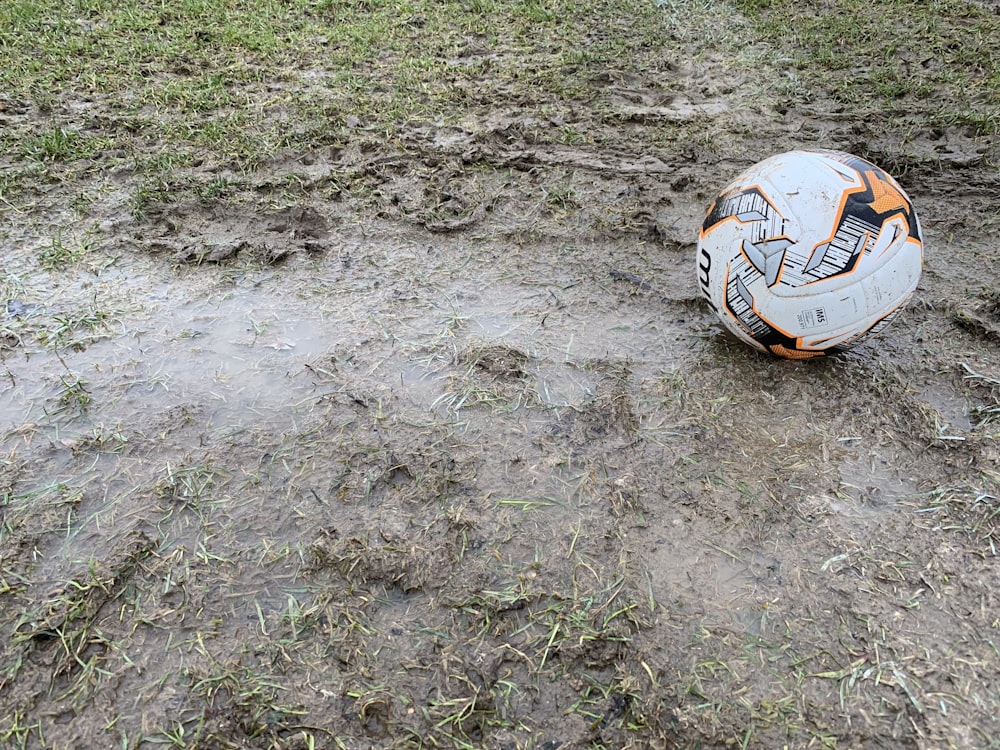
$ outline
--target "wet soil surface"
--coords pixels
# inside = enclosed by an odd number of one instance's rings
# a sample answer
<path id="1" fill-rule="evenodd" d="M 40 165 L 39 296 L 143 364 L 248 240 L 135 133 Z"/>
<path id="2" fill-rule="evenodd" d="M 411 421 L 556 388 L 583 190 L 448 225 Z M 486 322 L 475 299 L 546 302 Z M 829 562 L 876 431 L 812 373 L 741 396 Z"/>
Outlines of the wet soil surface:
<path id="1" fill-rule="evenodd" d="M 509 103 L 472 105 L 464 124 L 411 123 L 392 142 L 352 121 L 338 145 L 286 153 L 239 180 L 221 164 L 190 167 L 183 177 L 196 186 L 233 176 L 236 187 L 151 201 L 133 210 L 138 175 L 79 163 L 5 213 L 2 249 L 9 281 L 0 331 L 2 549 L 0 675 L 5 743 L 35 747 L 734 747 L 986 747 L 997 738 L 997 421 L 1000 416 L 1000 320 L 995 256 L 1000 194 L 996 144 L 962 128 L 918 132 L 903 149 L 868 136 L 823 101 L 781 112 L 750 108 L 713 80 L 712 64 L 674 61 L 671 84 L 608 69 L 592 95 L 546 119 Z M 853 150 L 896 174 L 914 202 L 926 236 L 925 272 L 911 304 L 882 336 L 848 353 L 807 363 L 767 359 L 725 336 L 696 291 L 694 243 L 703 212 L 719 186 L 757 159 L 800 145 Z M 52 226 L 87 253 L 58 268 L 37 261 L 53 251 Z M 5 127 L 24 127 L 53 116 L 26 103 L 0 111 Z M 654 132 L 670 127 L 686 135 L 656 148 Z M 73 208 L 81 188 L 92 195 L 83 211 Z"/>

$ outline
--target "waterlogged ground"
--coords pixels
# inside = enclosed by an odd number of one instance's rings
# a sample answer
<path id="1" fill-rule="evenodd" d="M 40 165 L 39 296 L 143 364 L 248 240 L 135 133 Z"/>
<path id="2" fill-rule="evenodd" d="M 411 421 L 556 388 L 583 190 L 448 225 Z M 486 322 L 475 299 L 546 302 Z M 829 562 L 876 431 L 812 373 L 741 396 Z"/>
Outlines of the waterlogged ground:
<path id="1" fill-rule="evenodd" d="M 57 88 L 0 94 L 2 302 L 0 313 L 0 742 L 4 747 L 255 748 L 998 747 L 1000 705 L 997 426 L 1000 415 L 1000 301 L 995 257 L 1000 201 L 995 99 L 997 22 L 987 4 L 886 2 L 923 29 L 920 46 L 896 38 L 900 67 L 868 67 L 860 99 L 831 56 L 829 79 L 799 57 L 823 40 L 788 41 L 775 31 L 797 11 L 784 3 L 736 2 L 724 30 L 704 2 L 569 6 L 330 4 L 262 10 L 258 22 L 313 41 L 313 58 L 260 56 L 243 40 L 251 75 L 226 78 L 188 110 L 178 104 L 204 46 L 246 23 L 224 2 L 188 9 L 195 28 L 138 4 L 127 22 L 94 4 L 52 13 L 48 27 L 95 35 L 117 28 L 191 43 L 147 60 L 161 79 L 98 92 L 64 71 Z M 696 292 L 694 242 L 704 209 L 722 184 L 759 158 L 800 145 L 849 149 L 895 172 L 915 203 L 927 240 L 924 277 L 908 309 L 880 339 L 830 359 L 797 363 L 764 358 L 726 337 Z M 217 123 L 245 112 L 271 112 L 294 137 L 245 161 L 219 148 L 173 128 Z M 429 96 L 455 96 L 460 108 L 402 117 L 389 70 L 441 37 L 453 45 L 420 79 Z M 366 26 L 414 46 L 371 56 L 349 110 L 337 67 Z M 882 17 L 845 1 L 796 27 L 817 35 L 848 11 L 870 32 Z M 320 135 L 286 93 L 306 90 L 334 122 Z M 14 11 L 2 20 L 30 40 Z"/>

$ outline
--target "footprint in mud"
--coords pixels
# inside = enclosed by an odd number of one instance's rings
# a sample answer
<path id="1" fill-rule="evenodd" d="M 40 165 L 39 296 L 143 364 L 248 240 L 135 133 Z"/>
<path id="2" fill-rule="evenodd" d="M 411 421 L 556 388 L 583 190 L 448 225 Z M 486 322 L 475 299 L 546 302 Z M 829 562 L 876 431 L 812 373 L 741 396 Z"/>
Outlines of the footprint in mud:
<path id="1" fill-rule="evenodd" d="M 41 307 L 37 304 L 27 303 L 17 300 L 7 300 L 5 308 L 7 317 L 11 319 L 26 318 L 41 311 Z"/>
<path id="2" fill-rule="evenodd" d="M 525 380 L 528 376 L 528 371 L 531 361 L 528 355 L 515 348 L 501 345 L 485 345 L 471 347 L 460 354 L 458 360 L 462 364 L 500 380 Z"/>
<path id="3" fill-rule="evenodd" d="M 179 262 L 194 264 L 211 263 L 218 264 L 235 262 L 239 260 L 274 265 L 297 253 L 319 253 L 325 250 L 330 231 L 330 221 L 314 208 L 307 206 L 292 206 L 268 212 L 249 205 L 232 206 L 217 203 L 209 206 L 186 204 L 170 207 L 154 219 L 158 235 L 141 241 L 149 252 L 168 252 Z"/>
<path id="4" fill-rule="evenodd" d="M 978 301 L 959 307 L 953 315 L 954 322 L 963 328 L 985 339 L 996 342 L 1000 342 L 1000 292 L 993 290 L 989 290 L 980 294 Z"/>

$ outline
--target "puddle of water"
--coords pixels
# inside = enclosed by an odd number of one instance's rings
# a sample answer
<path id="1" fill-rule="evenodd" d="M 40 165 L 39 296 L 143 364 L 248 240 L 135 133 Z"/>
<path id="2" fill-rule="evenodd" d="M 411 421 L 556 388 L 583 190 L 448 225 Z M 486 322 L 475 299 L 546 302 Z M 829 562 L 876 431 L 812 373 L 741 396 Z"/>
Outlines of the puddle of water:
<path id="1" fill-rule="evenodd" d="M 567 364 L 555 364 L 541 369 L 538 376 L 537 389 L 540 400 L 547 405 L 555 407 L 572 406 L 584 403 L 595 395 L 597 380 L 592 374 Z"/>
<path id="2" fill-rule="evenodd" d="M 277 407 L 289 400 L 289 375 L 300 370 L 305 362 L 321 353 L 328 343 L 317 333 L 321 321 L 297 316 L 278 319 L 278 311 L 260 307 L 261 300 L 248 296 L 224 301 L 211 309 L 204 303 L 157 312 L 156 328 L 98 341 L 79 351 L 34 348 L 27 356 L 19 352 L 6 358 L 7 386 L 0 395 L 0 417 L 7 426 L 29 423 L 61 422 L 86 400 L 86 411 L 93 419 L 127 418 L 188 399 L 215 403 L 214 424 L 240 418 L 240 412 Z M 79 385 L 74 395 L 71 385 Z"/>
<path id="3" fill-rule="evenodd" d="M 969 412 L 969 405 L 964 397 L 958 392 L 944 384 L 928 382 L 918 386 L 919 396 L 942 417 L 938 428 L 942 440 L 963 440 L 965 436 L 973 427 Z"/>
<path id="4" fill-rule="evenodd" d="M 442 304 L 416 306 L 383 299 L 384 291 L 344 290 L 291 296 L 286 290 L 306 287 L 308 270 L 289 269 L 272 281 L 286 291 L 278 294 L 267 278 L 235 288 L 200 290 L 186 282 L 163 278 L 158 267 L 152 265 L 117 278 L 131 303 L 108 330 L 108 337 L 78 352 L 33 346 L 29 357 L 18 351 L 7 356 L 8 381 L 0 394 L 0 415 L 7 430 L 26 424 L 42 424 L 54 439 L 74 441 L 102 423 L 146 424 L 148 416 L 175 406 L 196 405 L 199 427 L 206 430 L 262 425 L 276 434 L 314 406 L 318 395 L 354 386 L 389 389 L 416 410 L 448 411 L 437 403 L 460 366 L 451 354 L 484 343 L 504 345 L 527 355 L 529 383 L 548 410 L 507 413 L 501 429 L 541 436 L 540 442 L 520 449 L 532 464 L 524 476 L 516 475 L 504 455 L 491 456 L 477 471 L 483 488 L 510 493 L 510 499 L 558 524 L 579 515 L 575 488 L 565 479 L 579 469 L 546 456 L 545 433 L 558 419 L 557 410 L 584 405 L 594 399 L 600 378 L 584 366 L 588 359 L 628 358 L 638 381 L 644 369 L 676 367 L 687 350 L 676 339 L 691 334 L 659 319 L 625 319 L 611 302 L 572 319 L 537 289 L 497 286 L 469 293 L 470 281 L 456 282 Z M 745 596 L 755 581 L 748 566 L 691 541 L 654 550 L 651 561 L 661 590 L 709 591 L 720 606 Z M 890 508 L 914 491 L 915 483 L 887 465 L 859 456 L 838 466 L 844 492 L 835 513 L 870 513 Z M 69 373 L 81 378 L 91 404 L 74 420 L 71 402 L 58 409 Z M 488 406 L 454 417 L 488 435 L 497 426 Z M 117 457 L 102 457 L 91 471 L 113 473 Z M 329 369 L 323 378 L 313 377 L 309 367 L 318 362 Z"/>
<path id="5" fill-rule="evenodd" d="M 840 480 L 840 491 L 837 498 L 829 499 L 829 509 L 837 514 L 870 515 L 891 511 L 901 503 L 919 494 L 918 489 L 919 478 L 896 466 L 886 456 L 868 455 L 859 452 L 853 456 L 849 455 L 842 457 L 837 463 Z"/>
<path id="6" fill-rule="evenodd" d="M 747 565 L 723 553 L 706 546 L 700 549 L 691 545 L 677 545 L 663 544 L 656 548 L 651 557 L 654 582 L 658 589 L 665 592 L 684 592 L 688 594 L 708 595 L 721 607 L 730 605 L 734 599 L 745 597 L 754 579 Z"/>
<path id="7" fill-rule="evenodd" d="M 196 399 L 207 398 L 216 402 L 213 425 L 240 419 L 241 412 L 273 411 L 308 393 L 307 385 L 293 382 L 292 376 L 301 372 L 305 364 L 328 351 L 332 338 L 323 331 L 323 319 L 295 310 L 279 309 L 262 294 L 249 291 L 212 303 L 199 303 L 175 310 L 156 332 L 143 337 L 136 349 L 152 379 L 159 381 L 167 392 L 174 391 Z"/>
<path id="8" fill-rule="evenodd" d="M 653 590 L 658 600 L 668 606 L 675 602 L 681 602 L 683 606 L 692 606 L 711 621 L 718 622 L 755 634 L 759 632 L 761 590 L 776 583 L 774 579 L 760 578 L 759 563 L 745 561 L 711 544 L 688 535 L 683 524 L 679 520 L 667 533 L 679 535 L 677 540 L 666 539 L 650 553 L 650 573 Z M 772 592 L 779 590 L 773 585 L 768 590 Z"/>

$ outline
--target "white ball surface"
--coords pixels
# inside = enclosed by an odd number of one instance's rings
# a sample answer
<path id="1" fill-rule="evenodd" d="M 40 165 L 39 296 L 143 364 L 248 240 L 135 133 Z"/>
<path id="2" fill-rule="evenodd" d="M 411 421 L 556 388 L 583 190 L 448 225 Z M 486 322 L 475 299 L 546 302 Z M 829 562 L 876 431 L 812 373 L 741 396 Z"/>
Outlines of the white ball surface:
<path id="1" fill-rule="evenodd" d="M 723 189 L 708 210 L 698 239 L 697 271 L 700 290 L 727 329 L 747 344 L 777 356 L 798 359 L 843 350 L 873 335 L 886 326 L 912 295 L 920 276 L 923 250 L 919 222 L 908 196 L 889 174 L 865 160 L 842 152 L 800 150 L 773 156 L 751 167 Z"/>

